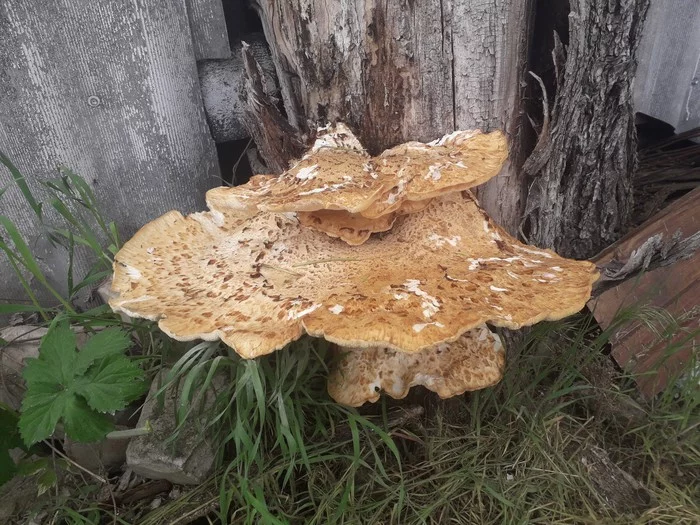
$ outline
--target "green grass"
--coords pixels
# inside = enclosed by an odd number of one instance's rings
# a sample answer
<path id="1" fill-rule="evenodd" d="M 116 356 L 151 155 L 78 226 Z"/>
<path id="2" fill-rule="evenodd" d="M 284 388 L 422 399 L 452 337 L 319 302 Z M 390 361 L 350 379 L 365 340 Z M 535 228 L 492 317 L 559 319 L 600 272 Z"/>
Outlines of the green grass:
<path id="1" fill-rule="evenodd" d="M 269 357 L 246 362 L 218 343 L 176 343 L 162 334 L 153 323 L 137 320 L 127 324 L 104 307 L 81 313 L 71 302 L 77 292 L 96 283 L 109 272 L 111 258 L 120 244 L 115 226 L 99 214 L 94 196 L 76 175 L 64 172 L 62 177 L 44 187 L 52 210 L 62 218 L 63 227 L 45 227 L 45 234 L 72 254 L 78 245 L 93 251 L 97 263 L 88 276 L 75 282 L 70 274 L 67 298 L 48 288 L 60 306 L 44 309 L 33 294 L 29 279 L 41 286 L 47 285 L 29 247 L 9 219 L 4 220 L 0 248 L 14 265 L 27 291 L 28 301 L 2 307 L 1 313 L 37 311 L 48 323 L 58 313 L 89 330 L 116 325 L 132 333 L 135 346 L 133 357 L 151 378 L 167 367 L 162 389 L 177 381 L 183 391 L 177 407 L 178 428 L 170 439 L 177 440 L 187 420 L 216 443 L 219 469 L 211 479 L 150 510 L 150 499 L 119 508 L 117 518 L 109 498 L 98 496 L 103 487 L 63 461 L 54 461 L 58 481 L 34 507 L 48 523 L 176 524 L 199 516 L 199 523 L 420 524 L 617 523 L 696 523 L 700 510 L 700 431 L 700 368 L 691 364 L 685 381 L 676 383 L 650 403 L 638 397 L 633 378 L 614 369 L 606 352 L 612 330 L 630 323 L 646 323 L 667 343 L 669 355 L 694 342 L 698 332 L 673 340 L 681 325 L 662 311 L 647 308 L 621 312 L 611 331 L 600 332 L 589 315 L 555 323 L 542 323 L 526 332 L 519 345 L 509 349 L 505 376 L 498 386 L 443 402 L 425 391 L 412 392 L 404 402 L 386 400 L 358 411 L 333 404 L 325 390 L 325 345 L 306 338 Z M 592 444 L 606 450 L 612 460 L 648 490 L 649 505 L 627 510 L 612 509 L 596 488 L 580 458 Z M 7 159 L 0 156 L 42 225 L 46 210 Z M 426 414 L 396 424 L 397 414 L 419 403 Z M 223 384 L 212 404 L 204 403 L 203 392 L 213 383 Z"/>

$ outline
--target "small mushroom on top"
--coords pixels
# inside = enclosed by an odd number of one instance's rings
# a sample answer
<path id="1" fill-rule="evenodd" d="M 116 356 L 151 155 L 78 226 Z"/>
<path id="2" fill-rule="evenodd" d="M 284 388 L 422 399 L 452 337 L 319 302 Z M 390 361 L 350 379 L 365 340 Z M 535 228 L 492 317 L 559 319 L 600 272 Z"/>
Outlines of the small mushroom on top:
<path id="1" fill-rule="evenodd" d="M 298 212 L 301 223 L 356 246 L 366 241 L 372 233 L 387 231 L 398 216 L 420 211 L 436 196 L 467 189 L 487 181 L 498 173 L 507 155 L 507 144 L 501 131 L 484 134 L 477 130 L 457 131 L 430 143 L 410 142 L 385 151 L 377 157 L 371 159 L 346 125 L 339 124 L 321 129 L 314 145 L 304 157 L 280 177 L 263 185 L 251 183 L 231 188 L 218 188 L 208 192 L 208 202 L 218 208 L 288 212 Z"/>
<path id="2" fill-rule="evenodd" d="M 442 398 L 448 398 L 470 391 L 482 389 L 498 383 L 502 377 L 505 361 L 503 346 L 498 336 L 483 325 L 464 333 L 458 340 L 452 343 L 444 343 L 417 353 L 400 352 L 380 347 L 364 348 L 334 347 L 327 384 L 328 393 L 338 403 L 355 407 L 378 400 L 382 391 L 396 399 L 404 398 L 413 386 L 421 385 L 436 393 Z"/>

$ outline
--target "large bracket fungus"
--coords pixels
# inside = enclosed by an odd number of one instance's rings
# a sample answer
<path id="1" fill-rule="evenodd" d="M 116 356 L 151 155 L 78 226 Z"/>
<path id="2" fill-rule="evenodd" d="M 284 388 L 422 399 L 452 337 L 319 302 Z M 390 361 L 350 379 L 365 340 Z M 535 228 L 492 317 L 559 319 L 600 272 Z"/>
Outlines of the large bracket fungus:
<path id="1" fill-rule="evenodd" d="M 440 187 L 442 178 L 426 178 L 418 171 L 403 184 L 387 170 L 375 179 L 365 168 L 371 159 L 345 131 L 341 137 L 319 139 L 308 156 L 323 153 L 325 163 L 351 149 L 354 161 L 337 164 L 348 185 L 335 191 L 309 193 L 318 200 L 305 199 L 296 182 L 283 192 L 284 181 L 267 176 L 256 176 L 249 185 L 211 191 L 206 198 L 211 211 L 184 216 L 174 210 L 143 227 L 115 256 L 112 309 L 157 321 L 162 330 L 177 340 L 220 339 L 246 359 L 272 353 L 306 333 L 358 351 L 331 372 L 331 384 L 340 384 L 343 370 L 352 378 L 372 364 L 375 371 L 397 366 L 402 380 L 378 384 L 400 398 L 411 384 L 424 384 L 445 397 L 497 382 L 504 362 L 472 329 L 484 334 L 484 323 L 515 329 L 544 320 L 556 320 L 575 313 L 585 305 L 598 274 L 592 263 L 561 258 L 556 253 L 520 243 L 491 221 L 468 190 L 459 182 Z M 387 232 L 375 234 L 357 247 L 310 228 L 288 206 L 296 206 L 296 211 L 339 210 L 346 214 L 361 213 L 388 192 L 414 207 L 405 216 L 393 209 Z M 436 148 L 449 158 L 460 145 L 487 134 L 458 132 L 428 145 L 407 145 L 404 152 Z M 364 392 L 345 398 L 329 385 L 329 391 L 340 401 L 352 404 L 377 398 Z M 481 173 L 497 171 L 504 157 L 497 148 L 495 157 Z M 313 188 L 340 184 L 331 170 Z M 391 150 L 396 166 L 411 166 L 415 161 L 398 159 L 399 147 Z M 314 156 L 313 164 L 294 167 L 296 180 L 300 171 L 322 163 Z M 457 374 L 448 379 L 444 371 L 449 369 Z M 419 180 L 413 191 L 408 183 Z M 412 358 L 395 353 L 415 353 Z"/>

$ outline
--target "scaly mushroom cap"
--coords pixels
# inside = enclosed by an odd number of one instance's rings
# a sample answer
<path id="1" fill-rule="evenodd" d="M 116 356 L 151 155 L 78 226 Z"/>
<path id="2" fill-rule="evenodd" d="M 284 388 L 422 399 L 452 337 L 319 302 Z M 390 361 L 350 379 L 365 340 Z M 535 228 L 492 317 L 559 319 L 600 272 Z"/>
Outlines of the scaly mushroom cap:
<path id="1" fill-rule="evenodd" d="M 361 214 L 354 214 L 341 210 L 321 210 L 310 212 L 298 212 L 298 219 L 302 225 L 327 234 L 332 237 L 341 239 L 351 245 L 359 245 L 367 241 L 373 233 L 383 232 L 391 229 L 397 217 L 420 211 L 429 205 L 430 199 L 422 201 L 405 201 L 397 211 L 371 219 L 365 217 Z"/>
<path id="2" fill-rule="evenodd" d="M 548 319 L 553 320 L 573 314 L 585 305 L 598 274 L 593 263 L 562 258 L 553 252 L 523 245 L 492 223 L 468 191 L 433 200 L 425 210 L 399 218 L 392 229 L 356 247 L 301 226 L 296 216 L 261 213 L 249 218 L 215 211 L 184 216 L 173 211 L 144 226 L 115 256 L 112 307 L 131 316 L 159 320 L 159 326 L 176 340 L 221 339 L 246 359 L 273 352 L 306 333 L 345 346 L 384 346 L 413 353 L 458 338 L 463 332 L 486 322 L 514 329 Z"/>
<path id="3" fill-rule="evenodd" d="M 244 216 L 249 216 L 258 213 L 257 206 L 254 204 L 261 193 L 267 192 L 278 176 L 267 174 L 259 174 L 250 177 L 249 181 L 245 184 L 233 187 L 228 187 L 224 186 L 211 189 L 206 194 L 206 200 L 207 206 L 211 209 L 227 209 L 229 213 L 236 211 L 240 212 Z M 231 190 L 236 193 L 236 199 L 230 199 Z"/>
<path id="4" fill-rule="evenodd" d="M 430 143 L 410 142 L 391 149 L 372 159 L 347 127 L 341 123 L 320 131 L 314 145 L 300 161 L 276 179 L 265 179 L 263 184 L 250 183 L 228 188 L 217 188 L 207 193 L 207 201 L 213 209 L 229 209 L 250 213 L 257 210 L 279 212 L 311 212 L 321 210 L 341 210 L 353 214 L 359 213 L 372 219 L 398 211 L 405 201 L 424 201 L 449 192 L 460 191 L 480 184 L 497 175 L 507 155 L 507 141 L 500 131 L 484 134 L 477 130 L 455 132 Z"/>
<path id="5" fill-rule="evenodd" d="M 361 212 L 366 218 L 375 218 L 394 211 L 410 202 L 420 202 L 452 192 L 465 190 L 480 185 L 498 174 L 507 157 L 507 142 L 502 132 L 496 131 L 485 134 L 478 130 L 455 131 L 431 143 L 409 142 L 387 150 L 373 160 L 380 178 L 395 172 L 398 179 L 396 185 L 375 200 L 372 205 Z"/>
<path id="6" fill-rule="evenodd" d="M 279 176 L 257 187 L 252 187 L 248 184 L 226 188 L 217 188 L 207 193 L 207 203 L 215 203 L 214 209 L 286 212 L 326 210 L 344 210 L 354 214 L 366 208 L 395 183 L 396 175 L 386 172 L 381 176 L 376 173 L 370 157 L 349 129 L 342 122 L 320 131 L 312 148 L 291 168 Z"/>
<path id="7" fill-rule="evenodd" d="M 331 351 L 333 357 L 327 382 L 327 388 L 330 395 L 336 402 L 353 407 L 361 406 L 366 402 L 377 402 L 382 390 L 395 399 L 405 398 L 412 386 L 421 385 L 436 393 L 443 399 L 491 386 L 499 382 L 502 377 L 505 361 L 503 347 L 499 337 L 483 325 L 464 333 L 458 340 L 452 343 L 444 343 L 417 353 L 406 353 L 384 348 L 358 348 L 336 347 Z"/>

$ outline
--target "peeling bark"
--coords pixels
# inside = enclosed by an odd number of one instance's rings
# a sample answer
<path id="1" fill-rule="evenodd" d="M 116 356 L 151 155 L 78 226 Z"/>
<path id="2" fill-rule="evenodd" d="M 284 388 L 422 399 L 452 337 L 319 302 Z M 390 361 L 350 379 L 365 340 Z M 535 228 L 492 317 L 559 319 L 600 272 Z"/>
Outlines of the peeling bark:
<path id="1" fill-rule="evenodd" d="M 551 112 L 551 121 L 547 117 L 545 100 L 545 120 L 537 147 L 523 168 L 534 180 L 528 198 L 526 213 L 530 228 L 529 241 L 540 246 L 550 248 L 567 257 L 589 258 L 622 236 L 628 224 L 632 210 L 632 176 L 636 166 L 636 139 L 632 101 L 632 83 L 636 69 L 635 54 L 649 0 L 571 0 L 569 44 L 564 64 L 565 50 L 558 40 L 553 53 L 557 72 L 557 93 Z"/>

